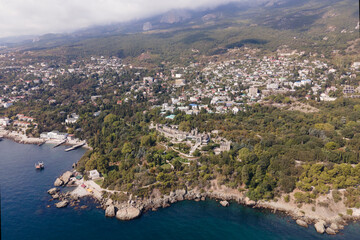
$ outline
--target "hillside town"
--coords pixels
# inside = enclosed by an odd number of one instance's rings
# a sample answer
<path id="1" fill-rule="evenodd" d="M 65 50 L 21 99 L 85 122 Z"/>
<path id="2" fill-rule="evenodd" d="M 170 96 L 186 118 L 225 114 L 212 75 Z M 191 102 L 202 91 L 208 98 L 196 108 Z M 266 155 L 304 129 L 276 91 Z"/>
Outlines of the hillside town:
<path id="1" fill-rule="evenodd" d="M 115 236 L 132 239 L 148 236 L 160 239 L 220 239 L 232 239 L 237 237 L 268 239 L 317 238 L 317 233 L 332 235 L 340 233 L 342 238 L 356 239 L 360 232 L 356 222 L 360 219 L 360 51 L 358 1 L 350 0 L 320 1 L 269 0 L 245 1 L 221 1 L 176 2 L 140 4 L 130 2 L 116 7 L 112 1 L 99 1 L 101 6 L 91 0 L 87 5 L 66 3 L 51 7 L 59 14 L 43 13 L 45 5 L 26 14 L 21 28 L 25 28 L 29 35 L 5 36 L 17 31 L 10 26 L 21 21 L 21 17 L 12 20 L 4 15 L 6 31 L 0 32 L 5 38 L 0 38 L 0 128 L 1 176 L 4 181 L 4 198 L 7 228 L 3 228 L 9 239 L 47 239 L 50 235 L 55 238 L 106 239 Z M 102 208 L 106 217 L 125 221 L 140 217 L 144 212 L 157 210 L 185 200 L 193 199 L 194 203 L 178 204 L 170 221 L 160 221 L 165 212 L 147 215 L 132 224 L 119 224 L 109 219 L 93 228 L 79 227 L 87 223 L 100 221 L 98 208 Z M 52 33 L 31 33 L 32 26 L 40 26 L 34 19 L 42 20 L 44 16 L 52 17 L 45 23 L 53 29 Z M 202 217 L 216 216 L 209 226 L 198 221 Z M 14 17 L 18 10 L 11 7 L 17 3 L 5 6 Z M 61 231 L 61 237 L 57 226 L 65 226 L 70 231 Z M 131 15 L 137 16 L 122 23 L 115 19 L 127 19 Z M 134 14 L 138 4 L 144 10 Z M 244 206 L 226 208 L 237 203 Z M 270 212 L 281 215 L 268 217 Z M 129 10 L 122 15 L 115 12 Z M 86 16 L 93 19 L 86 24 Z M 79 209 L 87 209 L 84 215 Z M 106 10 L 107 3 L 113 6 Z"/>
<path id="2" fill-rule="evenodd" d="M 274 54 L 268 55 L 260 54 L 258 49 L 245 48 L 231 50 L 231 54 L 237 58 L 213 61 L 215 60 L 192 63 L 186 66 L 175 64 L 168 64 L 165 68 L 155 71 L 126 62 L 116 57 L 107 58 L 103 56 L 77 60 L 72 60 L 67 64 L 53 60 L 49 61 L 36 62 L 30 57 L 32 53 L 9 53 L 0 55 L 0 67 L 2 79 L 0 83 L 0 105 L 5 109 L 31 101 L 46 105 L 53 109 L 64 108 L 60 113 L 60 128 L 45 128 L 37 123 L 34 114 L 20 111 L 11 116 L 0 116 L 1 129 L 14 131 L 25 136 L 36 137 L 43 140 L 73 141 L 80 142 L 82 127 L 79 123 L 84 117 L 99 118 L 106 103 L 114 103 L 119 105 L 142 98 L 147 101 L 152 109 L 159 109 L 161 114 L 168 124 L 164 125 L 155 122 L 153 128 L 175 143 L 185 142 L 188 146 L 190 156 L 199 151 L 210 142 L 211 133 L 199 133 L 194 129 L 188 132 L 180 131 L 179 127 L 170 124 L 182 112 L 187 115 L 196 115 L 200 113 L 219 114 L 237 114 L 246 110 L 247 105 L 260 104 L 269 105 L 307 112 L 317 112 L 312 103 L 334 101 L 339 97 L 360 98 L 360 87 L 358 83 L 359 62 L 353 62 L 348 69 L 339 69 L 321 56 L 289 49 L 285 46 Z M 77 95 L 63 95 L 64 90 L 85 79 L 93 87 L 93 91 Z M 216 154 L 230 150 L 231 142 L 225 139 L 215 139 L 217 146 L 214 150 Z M 88 105 L 92 105 L 89 113 L 79 113 L 76 106 Z"/>
<path id="3" fill-rule="evenodd" d="M 57 65 L 51 62 L 30 63 L 32 59 L 27 59 L 15 54 L 4 54 L 0 56 L 1 73 L 4 79 L 0 84 L 0 106 L 7 108 L 20 101 L 26 101 L 42 93 L 66 87 L 60 79 L 93 78 L 96 85 L 94 93 L 103 93 L 89 96 L 83 96 L 73 100 L 80 104 L 90 101 L 95 104 L 98 99 L 102 99 L 105 94 L 112 94 L 118 104 L 135 99 L 139 96 L 145 97 L 156 107 L 160 107 L 163 112 L 183 111 L 187 114 L 198 114 L 201 110 L 210 113 L 237 113 L 244 110 L 244 104 L 264 103 L 270 100 L 286 103 L 295 102 L 302 99 L 317 101 L 334 101 L 340 96 L 356 98 L 360 96 L 360 88 L 356 81 L 360 63 L 355 61 L 350 68 L 340 70 L 330 64 L 320 56 L 304 57 L 305 53 L 287 50 L 278 50 L 277 55 L 265 56 L 257 56 L 253 49 L 244 49 L 240 58 L 231 60 L 199 63 L 192 63 L 187 66 L 170 66 L 162 71 L 155 72 L 150 75 L 145 67 L 137 67 L 130 64 L 124 64 L 120 58 L 93 57 L 85 60 L 71 61 L 71 65 Z M 62 102 L 60 96 L 56 94 L 45 99 L 35 99 L 51 105 L 62 105 L 71 103 Z M 75 124 L 80 116 L 74 112 L 69 112 L 65 124 Z M 157 99 L 159 85 L 168 93 L 168 97 L 161 102 Z M 122 80 L 126 75 L 132 78 L 130 82 Z M 128 86 L 125 92 L 119 89 Z M 271 97 L 280 95 L 288 97 Z M 334 85 L 334 79 L 338 79 Z M 167 117 L 171 119 L 170 113 Z"/>
<path id="4" fill-rule="evenodd" d="M 1 23 L 0 28 L 0 167 L 1 239 L 100 239 L 235 239 L 323 239 L 337 234 L 340 239 L 360 239 L 360 75 L 359 0 L 271 0 L 131 1 L 127 0 L 47 1 L 0 0 Z"/>

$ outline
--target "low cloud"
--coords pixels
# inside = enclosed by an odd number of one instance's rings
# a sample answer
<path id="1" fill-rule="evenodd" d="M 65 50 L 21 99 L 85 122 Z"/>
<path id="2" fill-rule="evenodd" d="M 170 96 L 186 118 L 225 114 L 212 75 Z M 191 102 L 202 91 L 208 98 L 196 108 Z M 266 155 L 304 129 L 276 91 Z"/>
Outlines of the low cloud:
<path id="1" fill-rule="evenodd" d="M 11 36 L 69 32 L 94 25 L 100 25 L 126 21 L 148 17 L 168 11 L 172 9 L 178 9 L 185 8 L 190 9 L 205 8 L 209 8 L 233 1 L 229 0 L 183 0 L 179 1 L 163 0 L 0 0 L 0 37 L 6 37 Z"/>

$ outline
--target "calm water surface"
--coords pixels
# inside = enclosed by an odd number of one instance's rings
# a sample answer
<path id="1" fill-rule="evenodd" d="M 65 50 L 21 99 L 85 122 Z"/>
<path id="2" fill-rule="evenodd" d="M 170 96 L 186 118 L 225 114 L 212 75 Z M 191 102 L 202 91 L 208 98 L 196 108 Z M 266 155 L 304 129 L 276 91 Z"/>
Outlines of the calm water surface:
<path id="1" fill-rule="evenodd" d="M 62 209 L 55 209 L 46 191 L 53 186 L 54 179 L 65 171 L 71 169 L 71 165 L 79 159 L 84 154 L 85 150 L 81 149 L 66 153 L 63 146 L 53 149 L 51 145 L 46 144 L 42 146 L 17 144 L 9 140 L 0 141 L 0 173 L 1 195 L 1 240 L 20 239 L 38 240 L 47 239 L 85 239 L 89 240 L 112 239 L 182 239 L 186 240 L 195 239 L 257 239 L 261 240 L 272 239 L 360 239 L 360 224 L 351 224 L 344 229 L 340 235 L 330 236 L 317 234 L 312 226 L 307 229 L 299 227 L 288 217 L 278 215 L 233 204 L 226 208 L 222 207 L 215 201 L 198 202 L 186 201 L 175 204 L 168 208 L 146 213 L 141 218 L 128 222 L 122 222 L 104 217 L 104 211 L 96 208 L 95 204 L 90 200 L 84 199 L 82 203 L 90 207 L 82 211 L 69 207 Z M 38 161 L 44 161 L 46 170 L 36 171 L 33 164 Z M 50 203 L 51 209 L 47 207 Z"/>

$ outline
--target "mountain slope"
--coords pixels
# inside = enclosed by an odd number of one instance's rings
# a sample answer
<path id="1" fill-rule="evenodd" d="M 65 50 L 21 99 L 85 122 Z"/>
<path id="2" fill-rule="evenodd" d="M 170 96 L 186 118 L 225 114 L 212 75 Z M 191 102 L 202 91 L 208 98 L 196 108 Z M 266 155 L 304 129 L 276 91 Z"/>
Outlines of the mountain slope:
<path id="1" fill-rule="evenodd" d="M 298 1 L 281 0 L 275 1 L 258 2 L 252 5 L 235 3 L 224 5 L 211 10 L 195 11 L 184 10 L 172 11 L 162 15 L 133 22 L 100 27 L 96 27 L 76 32 L 72 34 L 48 35 L 42 36 L 34 42 L 27 42 L 21 45 L 16 45 L 13 49 L 37 52 L 41 55 L 63 54 L 70 57 L 93 55 L 106 55 L 122 57 L 136 57 L 145 52 L 149 52 L 160 59 L 170 60 L 183 57 L 188 59 L 195 54 L 192 49 L 198 50 L 201 54 L 210 55 L 225 52 L 229 48 L 240 47 L 244 45 L 249 45 L 274 50 L 283 44 L 300 49 L 309 49 L 323 53 L 330 54 L 333 49 L 345 50 L 351 42 L 358 38 L 358 30 L 354 28 L 358 25 L 359 3 L 355 0 L 332 0 L 328 1 L 314 0 L 302 0 Z M 147 27 L 144 32 L 144 23 Z"/>

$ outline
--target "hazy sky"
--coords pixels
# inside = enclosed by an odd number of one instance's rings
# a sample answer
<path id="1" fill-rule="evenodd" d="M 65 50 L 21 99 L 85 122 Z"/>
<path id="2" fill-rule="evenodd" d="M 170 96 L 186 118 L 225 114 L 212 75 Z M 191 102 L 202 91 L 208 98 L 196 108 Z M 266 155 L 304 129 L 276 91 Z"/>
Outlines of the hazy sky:
<path id="1" fill-rule="evenodd" d="M 230 0 L 0 0 L 0 37 L 51 33 L 70 32 L 74 30 L 91 26 L 131 20 L 147 17 L 173 9 L 180 8 L 189 8 L 193 9 L 201 7 L 213 7 L 224 3 L 233 2 Z"/>

